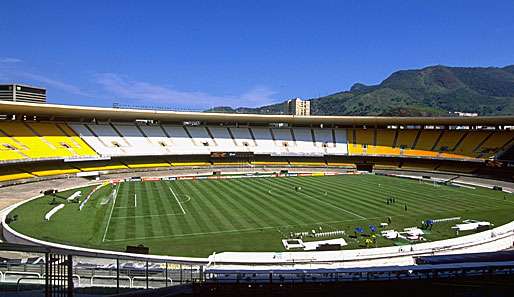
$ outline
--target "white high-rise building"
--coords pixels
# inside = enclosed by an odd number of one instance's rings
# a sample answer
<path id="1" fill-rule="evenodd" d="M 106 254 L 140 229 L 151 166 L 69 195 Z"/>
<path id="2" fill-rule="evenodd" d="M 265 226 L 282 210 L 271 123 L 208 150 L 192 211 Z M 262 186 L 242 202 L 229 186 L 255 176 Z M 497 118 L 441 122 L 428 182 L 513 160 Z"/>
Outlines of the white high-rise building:
<path id="1" fill-rule="evenodd" d="M 308 100 L 303 100 L 299 98 L 295 98 L 295 99 L 288 100 L 285 104 L 285 112 L 290 115 L 310 116 L 310 101 Z"/>

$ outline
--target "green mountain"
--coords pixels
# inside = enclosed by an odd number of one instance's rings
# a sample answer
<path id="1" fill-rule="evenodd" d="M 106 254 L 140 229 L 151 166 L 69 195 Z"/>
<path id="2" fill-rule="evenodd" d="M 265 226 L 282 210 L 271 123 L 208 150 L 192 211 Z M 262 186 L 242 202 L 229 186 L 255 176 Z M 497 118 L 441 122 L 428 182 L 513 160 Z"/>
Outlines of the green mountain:
<path id="1" fill-rule="evenodd" d="M 446 115 L 450 112 L 471 112 L 483 115 L 491 115 L 514 114 L 514 65 L 501 68 L 495 67 L 482 68 L 450 67 L 437 65 L 415 70 L 403 70 L 395 72 L 379 84 L 370 86 L 359 83 L 354 84 L 349 91 L 345 91 L 318 98 L 309 99 L 311 103 L 311 113 L 315 115 L 374 115 L 407 116 L 435 116 Z M 283 114 L 283 103 L 255 108 L 241 108 L 219 107 L 207 111 L 214 112 L 276 114 Z"/>

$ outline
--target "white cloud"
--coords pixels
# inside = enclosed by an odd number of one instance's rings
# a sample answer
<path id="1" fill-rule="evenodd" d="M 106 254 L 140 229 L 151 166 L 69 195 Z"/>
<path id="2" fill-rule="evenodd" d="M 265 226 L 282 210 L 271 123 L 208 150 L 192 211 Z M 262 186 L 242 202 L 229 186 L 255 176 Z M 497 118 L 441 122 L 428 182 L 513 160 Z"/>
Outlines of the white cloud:
<path id="1" fill-rule="evenodd" d="M 238 102 L 239 106 L 248 106 L 253 107 L 271 104 L 277 101 L 271 98 L 278 93 L 268 88 L 263 86 L 259 86 L 252 89 L 242 94 L 239 98 Z"/>
<path id="2" fill-rule="evenodd" d="M 86 92 L 77 86 L 60 80 L 41 75 L 25 69 L 22 64 L 23 60 L 17 58 L 7 57 L 2 57 L 0 60 L 0 79 L 7 82 L 29 83 L 38 85 L 46 88 L 51 87 L 72 95 L 92 97 L 92 95 Z"/>
<path id="3" fill-rule="evenodd" d="M 9 63 L 21 63 L 22 61 L 21 59 L 9 57 L 1 57 L 0 59 L 0 63 L 6 64 Z"/>
<path id="4" fill-rule="evenodd" d="M 75 85 L 67 83 L 63 81 L 54 79 L 44 76 L 38 74 L 22 72 L 19 75 L 39 83 L 44 84 L 41 86 L 46 87 L 50 86 L 70 94 L 72 95 L 76 95 L 89 97 L 93 97 L 93 95 L 83 90 L 79 87 Z"/>
<path id="5" fill-rule="evenodd" d="M 58 90 L 65 94 L 72 96 L 80 96 L 111 101 L 103 103 L 110 104 L 112 101 L 127 104 L 162 106 L 174 108 L 197 109 L 205 109 L 217 106 L 246 107 L 256 107 L 273 103 L 277 100 L 273 98 L 277 93 L 266 86 L 257 86 L 238 95 L 215 95 L 201 91 L 180 90 L 172 87 L 132 79 L 126 76 L 113 73 L 106 73 L 96 74 L 90 87 L 100 87 L 93 89 L 87 89 L 78 85 L 69 83 L 64 80 L 50 76 L 41 74 L 26 67 L 21 59 L 10 57 L 0 57 L 0 82 L 14 82 L 34 84 L 45 88 Z"/>
<path id="6" fill-rule="evenodd" d="M 254 107 L 273 102 L 272 96 L 277 93 L 265 87 L 256 87 L 238 96 L 218 96 L 199 91 L 187 91 L 179 90 L 169 87 L 136 80 L 132 80 L 124 76 L 113 73 L 103 73 L 96 75 L 95 82 L 101 85 L 105 91 L 115 97 L 114 100 L 123 103 L 123 100 L 135 102 L 139 104 L 158 104 L 173 107 L 185 107 L 194 109 L 199 108 L 205 108 L 217 106 L 245 106 Z"/>

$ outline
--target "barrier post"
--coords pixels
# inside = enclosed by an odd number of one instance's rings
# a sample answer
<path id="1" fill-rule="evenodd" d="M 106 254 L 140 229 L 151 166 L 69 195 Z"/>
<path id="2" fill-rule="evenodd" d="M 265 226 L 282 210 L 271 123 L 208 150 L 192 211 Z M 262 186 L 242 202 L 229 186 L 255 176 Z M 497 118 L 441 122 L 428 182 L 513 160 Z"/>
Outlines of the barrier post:
<path id="1" fill-rule="evenodd" d="M 68 296 L 72 297 L 73 295 L 74 284 L 73 281 L 73 259 L 71 255 L 68 255 L 67 258 L 67 278 L 68 286 L 67 290 Z M 80 285 L 80 278 L 79 280 L 79 287 Z"/>
<path id="2" fill-rule="evenodd" d="M 50 293 L 49 286 L 50 286 L 49 281 L 49 256 L 48 252 L 46 253 L 45 254 L 45 297 L 50 297 Z"/>
<path id="3" fill-rule="evenodd" d="M 146 280 L 146 289 L 150 288 L 149 287 L 149 282 L 148 267 L 148 259 L 146 262 L 145 274 Z"/>
<path id="4" fill-rule="evenodd" d="M 165 263 L 165 287 L 169 286 L 168 285 L 168 265 L 166 261 Z"/>
<path id="5" fill-rule="evenodd" d="M 120 282 L 120 273 L 119 258 L 117 258 L 116 261 L 116 276 L 117 274 L 116 280 L 116 284 L 117 287 L 116 291 L 118 295 L 119 294 Z"/>

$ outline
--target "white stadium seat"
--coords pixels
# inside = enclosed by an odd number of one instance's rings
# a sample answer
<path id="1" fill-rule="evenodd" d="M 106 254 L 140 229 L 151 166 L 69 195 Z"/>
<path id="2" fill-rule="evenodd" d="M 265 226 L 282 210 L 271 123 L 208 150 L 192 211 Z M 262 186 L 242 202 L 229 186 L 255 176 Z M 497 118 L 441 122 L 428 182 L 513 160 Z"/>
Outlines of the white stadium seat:
<path id="1" fill-rule="evenodd" d="M 188 133 L 183 126 L 171 126 L 163 125 L 164 129 L 169 136 L 173 144 L 174 152 L 173 154 L 183 155 L 184 154 L 209 154 L 209 149 L 202 147 L 199 138 L 197 141 L 193 141 L 193 138 L 188 135 Z"/>
<path id="2" fill-rule="evenodd" d="M 266 154 L 277 153 L 278 151 L 277 147 L 271 135 L 270 128 L 258 127 L 256 128 L 251 128 L 251 130 L 255 138 L 256 143 L 257 145 L 255 149 L 256 154 L 257 153 L 261 153 Z"/>
<path id="3" fill-rule="evenodd" d="M 250 129 L 245 127 L 246 128 L 228 128 L 234 137 L 235 142 L 237 147 L 241 150 L 246 151 L 254 151 L 257 145 L 250 132 Z"/>
<path id="4" fill-rule="evenodd" d="M 130 156 L 153 155 L 190 155 L 209 154 L 213 152 L 252 152 L 256 154 L 265 154 L 289 156 L 314 156 L 347 154 L 347 141 L 345 129 L 295 127 L 291 128 L 247 127 L 197 126 L 159 125 L 145 124 L 109 123 L 90 124 L 76 123 L 70 125 L 80 137 L 95 149 L 101 156 Z"/>
<path id="5" fill-rule="evenodd" d="M 166 135 L 161 125 L 141 125 L 140 128 L 141 130 L 152 144 L 152 145 L 160 147 L 161 151 L 165 154 L 174 154 L 174 148 L 172 140 Z"/>
<path id="6" fill-rule="evenodd" d="M 130 155 L 160 155 L 166 152 L 160 148 L 162 147 L 153 144 L 146 136 L 145 137 L 136 125 L 124 124 L 113 124 L 116 129 L 123 137 L 130 146 L 124 149 Z"/>
<path id="7" fill-rule="evenodd" d="M 294 152 L 301 154 L 318 155 L 322 155 L 323 151 L 321 146 L 317 147 L 313 141 L 312 130 L 311 128 L 294 128 L 293 131 L 295 138 L 296 147 L 294 148 Z"/>
<path id="8" fill-rule="evenodd" d="M 212 151 L 230 152 L 235 151 L 244 151 L 244 147 L 237 147 L 235 142 L 230 135 L 229 130 L 225 127 L 206 127 L 211 133 L 214 138 L 215 146 L 211 148 L 211 152 Z"/>

